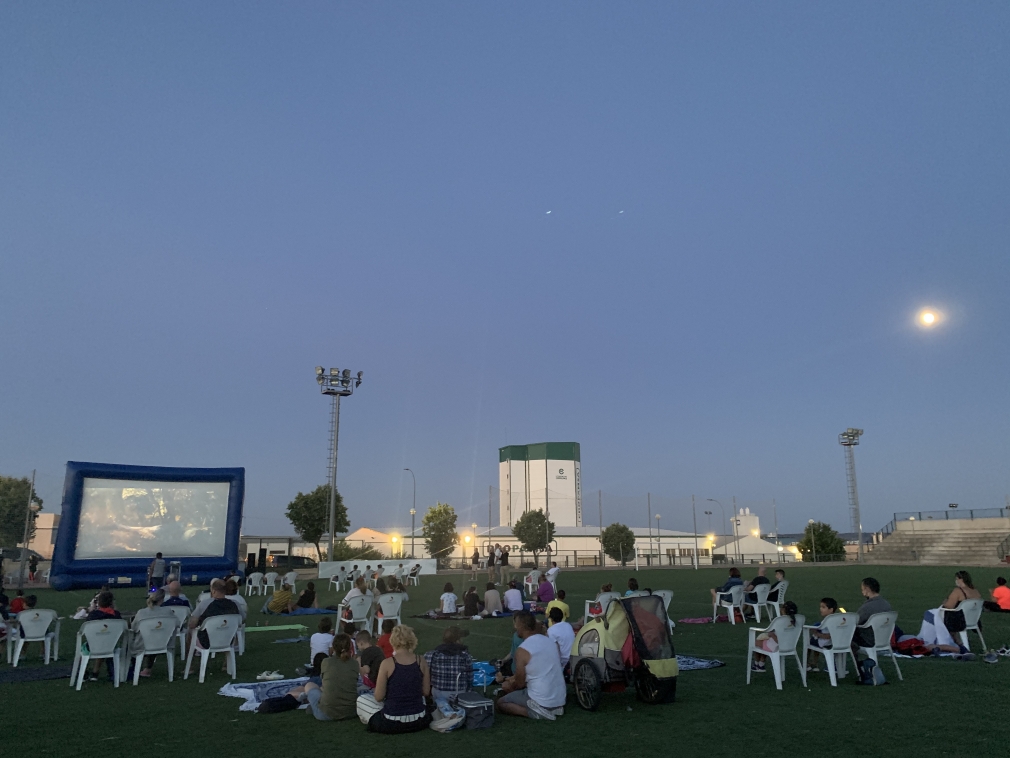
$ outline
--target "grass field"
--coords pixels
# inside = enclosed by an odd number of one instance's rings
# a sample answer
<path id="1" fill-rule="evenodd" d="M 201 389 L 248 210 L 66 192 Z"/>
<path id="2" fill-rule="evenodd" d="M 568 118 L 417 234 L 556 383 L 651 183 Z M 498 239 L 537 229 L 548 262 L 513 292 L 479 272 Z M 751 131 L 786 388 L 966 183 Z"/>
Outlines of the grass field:
<path id="1" fill-rule="evenodd" d="M 901 660 L 904 682 L 898 682 L 889 659 L 882 663 L 890 684 L 878 688 L 854 686 L 851 677 L 832 689 L 825 674 L 811 674 L 804 690 L 794 665 L 788 667 L 784 691 L 776 692 L 771 674 L 756 675 L 751 686 L 745 686 L 746 625 L 678 625 L 673 636 L 678 653 L 718 658 L 728 664 L 720 669 L 682 673 L 675 705 L 648 706 L 636 701 L 633 693 L 606 695 L 597 713 L 582 712 L 571 694 L 565 716 L 556 723 L 498 717 L 494 730 L 443 734 L 432 732 L 394 737 L 367 734 L 360 722 L 319 723 L 301 711 L 269 716 L 238 712 L 240 701 L 215 694 L 226 678 L 216 665 L 203 686 L 194 678 L 169 684 L 164 663 L 158 662 L 153 678 L 115 688 L 109 682 L 88 683 L 77 693 L 63 680 L 0 685 L 0 700 L 6 734 L 21 746 L 32 744 L 32 755 L 108 756 L 192 753 L 217 757 L 352 754 L 357 757 L 434 756 L 450 752 L 472 756 L 534 751 L 553 756 L 674 754 L 737 755 L 779 754 L 927 756 L 938 755 L 1005 755 L 1000 729 L 1010 704 L 1010 658 L 995 665 L 939 659 Z M 789 596 L 809 618 L 816 618 L 819 598 L 831 595 L 850 611 L 860 605 L 859 585 L 862 575 L 876 575 L 906 632 L 917 633 L 923 610 L 936 606 L 952 586 L 954 568 L 837 566 L 791 568 Z M 722 582 L 725 569 L 641 571 L 638 576 L 643 586 L 674 589 L 673 619 L 711 614 L 708 588 Z M 273 645 L 270 641 L 291 632 L 248 634 L 248 650 L 238 663 L 239 681 L 251 681 L 259 671 L 277 669 L 289 676 L 307 657 L 307 645 Z M 472 633 L 467 641 L 476 659 L 490 659 L 507 654 L 512 622 L 504 619 L 465 623 Z M 576 616 L 604 580 L 623 586 L 630 571 L 563 572 L 560 583 Z M 405 607 L 405 616 L 433 608 L 447 578 L 461 595 L 462 576 L 425 577 Z M 94 592 L 39 592 L 40 604 L 68 615 L 88 601 Z M 985 614 L 983 630 L 990 648 L 1010 643 L 1010 615 Z M 436 646 L 446 622 L 404 619 L 418 631 L 421 651 Z M 133 611 L 144 602 L 141 589 L 117 592 L 117 607 Z M 61 634 L 64 659 L 71 655 L 78 622 L 65 620 Z M 986 597 L 998 571 L 980 568 L 974 578 Z M 285 623 L 289 620 L 250 613 L 249 624 Z M 322 592 L 323 605 L 337 601 L 336 595 Z M 314 628 L 317 616 L 302 621 Z M 24 665 L 42 665 L 34 658 Z"/>

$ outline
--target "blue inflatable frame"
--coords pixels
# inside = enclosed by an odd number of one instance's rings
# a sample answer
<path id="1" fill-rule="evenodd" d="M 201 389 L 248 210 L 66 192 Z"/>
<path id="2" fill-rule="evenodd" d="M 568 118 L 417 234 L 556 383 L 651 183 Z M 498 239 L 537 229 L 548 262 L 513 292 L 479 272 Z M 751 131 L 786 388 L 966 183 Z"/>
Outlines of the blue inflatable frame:
<path id="1" fill-rule="evenodd" d="M 106 464 L 69 461 L 67 465 L 60 522 L 54 550 L 49 584 L 58 591 L 111 585 L 145 587 L 151 558 L 75 559 L 85 478 L 180 482 L 226 482 L 230 484 L 226 526 L 224 555 L 212 557 L 163 556 L 166 561 L 181 561 L 183 584 L 202 584 L 217 576 L 236 570 L 238 565 L 238 551 L 244 499 L 244 468 L 183 468 Z"/>

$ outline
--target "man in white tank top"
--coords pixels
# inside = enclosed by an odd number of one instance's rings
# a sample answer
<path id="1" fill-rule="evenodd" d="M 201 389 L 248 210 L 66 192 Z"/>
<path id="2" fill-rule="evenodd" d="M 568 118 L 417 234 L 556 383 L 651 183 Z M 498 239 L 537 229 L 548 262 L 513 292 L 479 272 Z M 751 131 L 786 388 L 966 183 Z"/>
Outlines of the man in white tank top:
<path id="1" fill-rule="evenodd" d="M 534 616 L 525 610 L 513 614 L 514 629 L 522 641 L 515 655 L 515 675 L 504 680 L 502 688 L 503 694 L 497 701 L 497 710 L 506 714 L 537 719 L 554 720 L 562 714 L 566 698 L 566 686 L 562 671 L 557 643 L 545 635 L 538 633 Z"/>

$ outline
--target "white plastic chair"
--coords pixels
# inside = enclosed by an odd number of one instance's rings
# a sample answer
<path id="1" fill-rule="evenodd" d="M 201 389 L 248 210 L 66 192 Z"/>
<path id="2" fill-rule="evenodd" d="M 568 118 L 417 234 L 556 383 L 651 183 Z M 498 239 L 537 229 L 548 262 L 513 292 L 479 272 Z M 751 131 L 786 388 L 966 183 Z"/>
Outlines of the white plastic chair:
<path id="1" fill-rule="evenodd" d="M 416 564 L 411 569 L 407 576 L 406 586 L 410 586 L 412 584 L 415 586 L 419 586 L 420 564 Z"/>
<path id="2" fill-rule="evenodd" d="M 173 641 L 177 634 L 179 627 L 177 618 L 167 616 L 160 618 L 156 617 L 143 619 L 136 623 L 136 627 L 133 631 L 135 637 L 141 638 L 143 649 L 132 653 L 134 671 L 133 686 L 138 686 L 143 656 L 164 654 L 166 658 L 168 671 L 168 680 L 172 683 L 174 676 L 174 646 Z"/>
<path id="3" fill-rule="evenodd" d="M 754 588 L 753 593 L 757 598 L 752 602 L 746 599 L 747 593 L 744 593 L 744 597 L 742 605 L 745 609 L 748 605 L 754 609 L 755 621 L 761 623 L 761 609 L 765 607 L 770 621 L 775 615 L 771 609 L 772 604 L 768 602 L 768 597 L 770 590 L 770 584 L 761 584 Z"/>
<path id="4" fill-rule="evenodd" d="M 891 656 L 897 672 L 899 680 L 903 679 L 897 659 L 892 653 L 890 643 L 898 616 L 897 612 L 892 611 L 874 614 L 870 616 L 866 623 L 856 629 L 871 629 L 875 644 L 871 647 L 860 647 L 861 651 L 868 655 L 879 667 L 879 653 L 886 653 Z"/>
<path id="5" fill-rule="evenodd" d="M 381 628 L 382 622 L 388 619 L 394 619 L 398 625 L 401 623 L 400 614 L 401 608 L 404 599 L 402 593 L 388 593 L 380 595 L 378 599 L 378 609 L 382 614 L 381 619 L 376 613 L 375 620 L 375 627 L 376 635 L 381 634 Z"/>
<path id="6" fill-rule="evenodd" d="M 126 620 L 110 618 L 106 620 L 96 620 L 83 622 L 76 636 L 75 657 L 69 686 L 76 686 L 76 690 L 80 690 L 84 680 L 89 661 L 93 659 L 110 659 L 113 663 L 114 686 L 118 687 L 121 680 L 125 674 L 125 656 L 127 625 Z M 87 645 L 87 652 L 83 651 L 85 641 Z"/>
<path id="7" fill-rule="evenodd" d="M 555 567 L 551 567 L 545 574 L 548 580 L 551 584 L 554 589 L 556 596 L 557 590 L 557 579 L 562 569 Z"/>
<path id="8" fill-rule="evenodd" d="M 254 594 L 265 594 L 264 579 L 264 574 L 260 572 L 254 572 L 246 577 L 246 595 L 250 596 Z"/>
<path id="9" fill-rule="evenodd" d="M 831 686 L 837 686 L 838 673 L 845 671 L 846 655 L 851 656 L 855 669 L 858 673 L 858 664 L 851 648 L 851 644 L 858 622 L 858 613 L 835 613 L 823 618 L 819 627 L 805 626 L 804 651 L 804 663 L 810 663 L 810 652 L 823 655 L 828 672 Z M 811 631 L 815 629 L 830 634 L 831 648 L 822 648 L 812 643 Z"/>
<path id="10" fill-rule="evenodd" d="M 675 628 L 675 624 L 670 616 L 670 607 L 674 594 L 673 590 L 654 590 L 653 595 L 661 598 L 663 602 L 668 621 L 669 628 L 671 631 Z"/>
<path id="11" fill-rule="evenodd" d="M 539 579 L 543 574 L 538 570 L 532 570 L 524 579 L 524 584 L 525 594 L 529 597 L 535 595 L 539 583 Z"/>
<path id="12" fill-rule="evenodd" d="M 264 589 L 262 593 L 266 594 L 266 588 L 269 587 L 271 592 L 279 589 L 279 574 L 276 572 L 269 572 L 264 575 L 263 584 Z"/>
<path id="13" fill-rule="evenodd" d="M 963 612 L 966 625 L 966 629 L 958 633 L 963 646 L 970 650 L 968 631 L 975 631 L 978 635 L 984 652 L 986 646 L 980 629 L 979 623 L 983 609 L 983 601 L 979 599 L 964 599 L 953 609 L 939 609 L 940 613 L 936 623 L 944 624 L 944 617 L 945 613 L 959 610 Z"/>
<path id="14" fill-rule="evenodd" d="M 723 608 L 727 609 L 728 616 L 731 624 L 735 625 L 735 610 L 740 610 L 741 618 L 743 615 L 742 603 L 744 595 L 744 589 L 743 585 L 732 586 L 728 592 L 716 593 L 716 600 L 713 606 L 713 623 L 716 621 L 719 609 Z M 730 601 L 726 600 L 721 596 L 726 594 L 730 595 Z"/>
<path id="15" fill-rule="evenodd" d="M 346 578 L 346 567 L 340 566 L 338 572 L 330 575 L 329 588 L 332 590 L 340 591 Z"/>
<path id="16" fill-rule="evenodd" d="M 237 614 L 228 614 L 206 618 L 196 631 L 207 631 L 209 645 L 205 648 L 201 647 L 195 634 L 191 641 L 184 675 L 184 679 L 188 679 L 194 655 L 199 652 L 201 658 L 200 664 L 199 683 L 204 682 L 208 660 L 218 653 L 225 653 L 228 657 L 228 672 L 233 680 L 236 676 L 236 666 L 235 641 L 241 621 L 241 616 Z"/>
<path id="17" fill-rule="evenodd" d="M 289 571 L 283 578 L 283 582 L 289 585 L 293 593 L 296 592 L 296 584 L 299 578 L 297 571 Z"/>
<path id="18" fill-rule="evenodd" d="M 789 580 L 782 580 L 776 587 L 778 593 L 776 601 L 769 603 L 770 607 L 774 611 L 776 616 L 781 615 L 781 610 L 784 603 L 789 584 Z"/>
<path id="19" fill-rule="evenodd" d="M 367 580 L 367 585 L 375 587 L 377 580 L 383 576 L 385 569 L 380 564 L 375 571 L 369 574 Z"/>
<path id="20" fill-rule="evenodd" d="M 369 594 L 352 598 L 348 602 L 348 607 L 351 611 L 352 616 L 351 619 L 343 619 L 344 623 L 352 624 L 355 628 L 360 624 L 364 630 L 370 630 L 372 627 L 372 596 Z"/>
<path id="21" fill-rule="evenodd" d="M 401 565 L 396 568 L 393 572 L 392 576 L 398 583 L 403 581 L 405 570 Z"/>
<path id="22" fill-rule="evenodd" d="M 609 592 L 605 593 L 601 593 L 596 600 L 585 600 L 584 620 L 587 622 L 592 618 L 596 618 L 597 616 L 590 616 L 590 605 L 594 603 L 599 603 L 601 608 L 601 615 L 605 616 L 608 606 L 612 600 L 620 598 L 620 593 Z"/>
<path id="23" fill-rule="evenodd" d="M 49 609 L 29 609 L 18 613 L 17 618 L 17 626 L 8 630 L 8 635 L 13 635 L 14 645 L 13 666 L 17 668 L 22 650 L 26 644 L 34 642 L 42 642 L 44 647 L 44 659 L 45 665 L 49 664 L 51 651 L 53 660 L 58 660 L 60 623 L 56 611 Z M 23 638 L 18 628 L 24 633 Z"/>
<path id="24" fill-rule="evenodd" d="M 776 688 L 781 691 L 785 675 L 785 659 L 791 656 L 796 660 L 800 673 L 802 683 L 806 688 L 806 675 L 805 664 L 801 661 L 797 648 L 806 618 L 798 613 L 794 622 L 790 617 L 785 615 L 775 618 L 764 630 L 752 626 L 749 630 L 746 682 L 749 686 L 751 679 L 753 655 L 757 653 L 768 657 L 771 662 Z M 759 633 L 775 633 L 778 644 L 778 650 L 773 652 L 761 648 L 756 638 Z"/>
<path id="25" fill-rule="evenodd" d="M 186 640 L 186 632 L 191 614 L 191 609 L 187 606 L 161 606 L 173 612 L 177 619 L 177 629 L 179 630 L 178 639 L 180 647 L 180 659 L 185 660 L 187 651 Z"/>

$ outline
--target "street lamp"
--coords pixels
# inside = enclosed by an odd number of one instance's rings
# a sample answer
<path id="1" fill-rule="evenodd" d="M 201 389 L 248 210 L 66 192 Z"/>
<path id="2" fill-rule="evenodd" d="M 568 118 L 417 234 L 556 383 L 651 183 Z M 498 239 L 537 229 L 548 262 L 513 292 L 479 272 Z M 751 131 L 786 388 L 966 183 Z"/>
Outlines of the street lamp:
<path id="1" fill-rule="evenodd" d="M 413 471 L 409 468 L 403 469 L 411 473 L 413 482 L 413 494 L 412 507 L 410 511 L 410 514 L 412 518 L 411 543 L 412 558 L 416 558 L 416 554 L 414 551 L 414 519 L 416 512 L 416 478 Z"/>
<path id="2" fill-rule="evenodd" d="M 724 508 L 720 501 L 711 498 L 707 498 L 707 501 L 714 502 L 719 506 L 722 515 L 723 529 L 723 533 L 728 536 L 726 526 L 725 515 Z"/>
<path id="3" fill-rule="evenodd" d="M 660 527 L 660 523 L 661 515 L 657 513 L 655 516 L 657 527 L 656 535 L 657 539 L 657 554 L 658 556 L 657 561 L 659 566 L 663 565 L 662 564 L 661 546 Z"/>
<path id="4" fill-rule="evenodd" d="M 917 564 L 919 562 L 919 558 L 916 547 L 915 524 L 915 518 L 913 515 L 909 520 L 911 521 L 912 531 L 912 548 L 913 556 Z"/>
<path id="5" fill-rule="evenodd" d="M 708 532 L 711 532 L 711 517 L 713 514 L 713 512 L 709 510 L 704 510 L 704 514 L 708 516 Z"/>
<path id="6" fill-rule="evenodd" d="M 336 486 L 340 401 L 341 397 L 350 396 L 362 381 L 363 372 L 359 371 L 353 380 L 350 369 L 329 368 L 329 374 L 325 373 L 322 366 L 315 367 L 316 379 L 322 394 L 332 397 L 331 410 L 331 421 L 329 471 L 330 494 L 328 527 L 329 533 L 328 558 L 333 561 L 336 517 Z"/>
<path id="7" fill-rule="evenodd" d="M 857 558 L 859 562 L 863 562 L 863 544 L 862 531 L 853 448 L 859 444 L 859 439 L 863 433 L 863 429 L 849 428 L 838 436 L 839 444 L 844 447 L 846 466 L 847 486 L 850 509 L 851 528 L 857 532 L 858 537 Z"/>
<path id="8" fill-rule="evenodd" d="M 808 523 L 810 530 L 812 553 L 812 562 L 816 563 L 816 544 L 815 537 L 814 520 L 809 518 Z"/>

